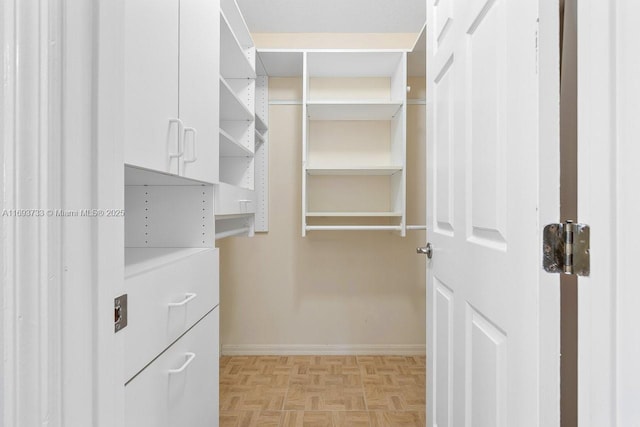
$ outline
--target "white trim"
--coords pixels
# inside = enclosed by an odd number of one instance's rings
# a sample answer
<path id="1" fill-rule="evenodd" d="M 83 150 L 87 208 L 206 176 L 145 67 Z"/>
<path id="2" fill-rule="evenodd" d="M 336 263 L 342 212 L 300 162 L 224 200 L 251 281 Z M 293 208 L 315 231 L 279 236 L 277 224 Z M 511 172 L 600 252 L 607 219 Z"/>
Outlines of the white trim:
<path id="1" fill-rule="evenodd" d="M 578 3 L 578 220 L 591 226 L 590 242 L 592 258 L 590 276 L 578 278 L 578 424 L 582 427 L 624 427 L 638 424 L 640 413 L 637 402 L 640 388 L 640 370 L 637 365 L 640 337 L 637 326 L 640 315 L 636 307 L 639 296 L 635 263 L 640 252 L 635 244 L 639 235 L 637 228 L 627 226 L 635 222 L 640 204 L 635 186 L 640 175 L 636 164 L 639 152 L 637 143 L 640 88 L 637 84 L 637 73 L 640 68 L 637 41 L 640 6 L 635 0 L 608 2 L 585 0 Z"/>
<path id="2" fill-rule="evenodd" d="M 223 344 L 221 355 L 226 356 L 257 355 L 401 355 L 408 356 L 419 355 L 421 356 L 426 354 L 426 349 L 424 344 L 393 344 L 383 345 L 375 344 L 365 345 L 335 344 L 329 345 L 307 344 L 278 345 L 252 344 L 242 344 L 238 345 L 230 344 Z"/>
<path id="3" fill-rule="evenodd" d="M 123 0 L 74 2 L 43 0 L 28 2 L 9 0 L 0 3 L 2 66 L 2 103 L 0 120 L 2 173 L 1 194 L 4 209 L 35 210 L 41 217 L 3 216 L 1 238 L 2 270 L 2 356 L 0 389 L 0 425 L 13 426 L 45 425 L 51 427 L 89 425 L 98 427 L 123 424 L 123 395 L 117 387 L 123 384 L 119 369 L 123 349 L 113 334 L 113 298 L 123 282 L 122 219 L 65 218 L 47 214 L 48 209 L 121 208 L 123 203 L 123 179 L 121 149 L 118 144 L 122 110 L 117 103 L 121 94 L 115 88 L 120 76 L 121 28 L 113 21 L 123 10 Z"/>

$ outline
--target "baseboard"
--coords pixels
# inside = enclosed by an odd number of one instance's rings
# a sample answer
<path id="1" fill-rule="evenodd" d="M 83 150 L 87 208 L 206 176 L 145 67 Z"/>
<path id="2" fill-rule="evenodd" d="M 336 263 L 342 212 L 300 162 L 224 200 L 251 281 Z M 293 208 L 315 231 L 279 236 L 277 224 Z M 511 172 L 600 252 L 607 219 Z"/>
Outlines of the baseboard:
<path id="1" fill-rule="evenodd" d="M 425 355 L 426 352 L 425 345 L 420 344 L 412 345 L 310 345 L 257 345 L 245 344 L 241 345 L 223 344 L 221 351 L 222 355 L 227 356 L 262 355 L 404 355 L 408 356 L 421 355 Z"/>

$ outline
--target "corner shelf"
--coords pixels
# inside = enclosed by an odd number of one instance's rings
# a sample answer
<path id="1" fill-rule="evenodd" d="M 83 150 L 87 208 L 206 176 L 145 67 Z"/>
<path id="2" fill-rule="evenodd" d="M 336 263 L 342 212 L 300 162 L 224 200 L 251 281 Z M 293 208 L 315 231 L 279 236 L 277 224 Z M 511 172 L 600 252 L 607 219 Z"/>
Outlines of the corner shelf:
<path id="1" fill-rule="evenodd" d="M 256 125 L 256 130 L 260 131 L 262 133 L 268 130 L 268 127 L 266 123 L 262 117 L 258 114 L 255 115 Z"/>
<path id="2" fill-rule="evenodd" d="M 254 153 L 246 147 L 241 144 L 232 137 L 224 130 L 220 129 L 219 131 L 220 139 L 220 157 L 252 157 Z"/>
<path id="3" fill-rule="evenodd" d="M 254 121 L 254 114 L 242 101 L 224 78 L 220 77 L 220 121 Z"/>
<path id="4" fill-rule="evenodd" d="M 255 144 L 256 146 L 265 142 L 266 139 L 256 128 L 255 133 L 255 138 L 256 140 Z"/>
<path id="5" fill-rule="evenodd" d="M 247 56 L 247 53 L 238 40 L 233 32 L 225 14 L 221 11 L 220 18 L 221 23 L 220 30 L 221 56 L 224 60 L 220 62 L 220 72 L 223 77 L 228 78 L 255 78 L 256 74 L 254 69 Z"/>
<path id="6" fill-rule="evenodd" d="M 256 125 L 257 121 L 255 112 L 256 98 L 256 49 L 245 21 L 235 0 L 220 0 L 220 120 L 219 179 L 214 191 L 214 205 L 216 229 L 215 240 L 233 236 L 253 236 L 255 224 L 256 202 L 255 180 L 256 142 Z"/>

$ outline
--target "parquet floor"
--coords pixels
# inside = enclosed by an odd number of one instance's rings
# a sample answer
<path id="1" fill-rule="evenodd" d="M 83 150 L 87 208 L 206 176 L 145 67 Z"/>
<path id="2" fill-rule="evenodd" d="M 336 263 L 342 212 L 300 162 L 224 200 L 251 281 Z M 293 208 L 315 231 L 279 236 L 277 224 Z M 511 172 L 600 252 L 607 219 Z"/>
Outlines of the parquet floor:
<path id="1" fill-rule="evenodd" d="M 220 358 L 220 427 L 243 426 L 319 426 L 339 427 L 382 426 L 425 426 L 425 356 L 234 356 Z"/>

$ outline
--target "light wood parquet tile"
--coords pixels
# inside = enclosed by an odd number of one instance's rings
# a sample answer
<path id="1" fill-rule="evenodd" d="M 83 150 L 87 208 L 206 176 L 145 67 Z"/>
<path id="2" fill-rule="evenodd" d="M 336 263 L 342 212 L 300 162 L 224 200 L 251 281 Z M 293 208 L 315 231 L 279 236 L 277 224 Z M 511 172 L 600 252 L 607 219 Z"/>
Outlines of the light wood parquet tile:
<path id="1" fill-rule="evenodd" d="M 394 427 L 407 426 L 424 427 L 426 424 L 425 412 L 413 411 L 374 411 L 370 413 L 372 427 Z"/>
<path id="2" fill-rule="evenodd" d="M 282 425 L 284 415 L 282 411 L 222 411 L 220 414 L 220 427 L 278 427 Z"/>
<path id="3" fill-rule="evenodd" d="M 333 427 L 370 427 L 371 424 L 369 412 L 365 411 L 333 411 Z"/>
<path id="4" fill-rule="evenodd" d="M 265 356 L 221 357 L 220 366 L 220 426 L 227 426 L 369 426 L 400 426 L 425 425 L 425 358 L 417 356 Z"/>
<path id="5" fill-rule="evenodd" d="M 220 407 L 221 411 L 248 411 L 271 410 L 282 410 L 287 391 L 287 387 L 274 388 L 257 385 L 251 386 L 235 386 L 220 388 Z"/>
<path id="6" fill-rule="evenodd" d="M 327 411 L 286 411 L 284 417 L 283 426 L 288 427 L 333 427 L 332 413 Z"/>
<path id="7" fill-rule="evenodd" d="M 378 385 L 372 386 L 366 385 L 365 392 L 368 410 L 414 411 L 424 410 L 425 405 L 425 391 L 424 387 L 397 386 L 390 386 Z"/>
<path id="8" fill-rule="evenodd" d="M 354 387 L 329 385 L 319 385 L 291 384 L 289 388 L 284 406 L 284 410 L 319 410 L 340 411 L 365 410 L 366 408 L 362 386 L 359 385 Z"/>

